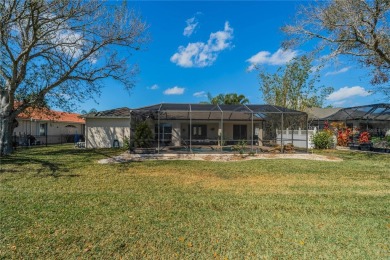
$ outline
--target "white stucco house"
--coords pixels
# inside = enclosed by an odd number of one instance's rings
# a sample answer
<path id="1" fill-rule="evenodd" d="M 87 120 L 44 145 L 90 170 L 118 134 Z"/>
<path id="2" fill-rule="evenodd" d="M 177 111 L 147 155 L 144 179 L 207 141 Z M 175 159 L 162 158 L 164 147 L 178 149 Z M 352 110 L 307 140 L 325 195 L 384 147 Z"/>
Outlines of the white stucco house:
<path id="1" fill-rule="evenodd" d="M 71 143 L 83 139 L 85 130 L 85 120 L 79 116 L 81 114 L 57 111 L 45 109 L 36 109 L 34 110 L 30 109 L 22 113 L 16 118 L 17 122 L 17 126 L 13 132 L 14 141 L 19 145 L 50 144 Z"/>
<path id="2" fill-rule="evenodd" d="M 156 148 L 169 147 L 183 147 L 192 148 L 200 146 L 215 147 L 221 147 L 229 145 L 234 145 L 240 142 L 244 142 L 251 147 L 279 143 L 285 144 L 292 143 L 301 147 L 307 147 L 307 113 L 270 105 L 228 105 L 194 104 L 163 103 L 135 109 L 121 108 L 83 115 L 86 121 L 86 148 L 108 148 L 116 145 L 123 146 L 125 139 L 133 140 L 136 127 L 139 122 L 147 122 L 153 133 L 153 144 Z"/>

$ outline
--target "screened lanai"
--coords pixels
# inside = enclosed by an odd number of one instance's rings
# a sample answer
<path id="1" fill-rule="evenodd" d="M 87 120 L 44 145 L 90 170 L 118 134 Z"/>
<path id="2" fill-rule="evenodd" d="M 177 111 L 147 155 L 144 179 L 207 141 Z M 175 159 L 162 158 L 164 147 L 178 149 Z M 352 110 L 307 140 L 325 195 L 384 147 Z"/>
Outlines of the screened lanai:
<path id="1" fill-rule="evenodd" d="M 307 113 L 270 105 L 224 105 L 202 104 L 181 104 L 164 103 L 131 110 L 131 129 L 130 139 L 136 142 L 138 124 L 146 122 L 152 131 L 153 136 L 147 145 L 157 148 L 157 152 L 168 151 L 197 152 L 227 152 L 232 151 L 234 146 L 240 145 L 245 147 L 248 151 L 254 151 L 261 147 L 272 147 L 279 146 L 282 153 L 285 144 L 291 144 L 302 149 L 306 150 L 308 146 Z"/>
<path id="2" fill-rule="evenodd" d="M 366 131 L 370 132 L 371 136 L 381 137 L 385 136 L 386 132 L 390 130 L 390 104 L 385 104 L 376 104 L 346 108 L 342 109 L 330 116 L 323 118 L 324 121 L 333 122 L 344 122 L 346 126 L 355 129 L 359 129 L 359 131 Z"/>

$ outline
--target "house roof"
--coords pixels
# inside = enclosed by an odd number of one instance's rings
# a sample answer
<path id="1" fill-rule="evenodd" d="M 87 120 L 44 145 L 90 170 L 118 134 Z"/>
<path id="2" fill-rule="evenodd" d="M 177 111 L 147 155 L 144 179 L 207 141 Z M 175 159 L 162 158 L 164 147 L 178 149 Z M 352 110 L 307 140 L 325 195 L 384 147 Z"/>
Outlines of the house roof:
<path id="1" fill-rule="evenodd" d="M 59 111 L 50 110 L 45 108 L 43 109 L 32 109 L 30 108 L 18 115 L 18 119 L 34 120 L 47 121 L 61 122 L 76 123 L 85 124 L 85 120 L 79 116 L 81 115 L 76 113 L 71 113 Z"/>
<path id="2" fill-rule="evenodd" d="M 188 120 L 192 119 L 205 120 L 250 120 L 259 121 L 264 120 L 271 115 L 282 114 L 306 115 L 306 113 L 276 106 L 251 104 L 245 105 L 224 105 L 202 104 L 191 104 L 169 103 L 162 103 L 159 104 L 143 107 L 131 110 L 131 114 L 147 118 L 157 119 L 158 118 L 166 120 Z"/>
<path id="3" fill-rule="evenodd" d="M 315 119 L 321 119 L 329 116 L 334 114 L 343 108 L 327 108 L 311 107 L 313 108 L 308 108 L 304 111 L 308 113 L 308 118 L 312 120 Z"/>
<path id="4" fill-rule="evenodd" d="M 355 120 L 371 120 L 386 121 L 390 121 L 390 104 L 380 103 L 382 104 L 376 104 L 361 106 L 345 108 L 341 109 L 337 112 L 329 116 L 322 118 L 324 120 L 336 121 Z"/>
<path id="5" fill-rule="evenodd" d="M 114 109 L 109 110 L 101 111 L 94 113 L 89 113 L 81 116 L 84 118 L 130 118 L 130 108 L 124 107 L 120 108 Z"/>
<path id="6" fill-rule="evenodd" d="M 199 111 L 216 112 L 243 112 L 258 113 L 262 112 L 269 113 L 305 113 L 300 111 L 289 109 L 277 106 L 269 105 L 250 104 L 246 105 L 221 105 L 207 104 L 203 104 L 195 103 L 197 104 L 171 103 L 161 103 L 153 105 L 134 109 L 131 111 L 143 111 L 147 110 L 152 111 L 168 111 L 191 112 Z"/>

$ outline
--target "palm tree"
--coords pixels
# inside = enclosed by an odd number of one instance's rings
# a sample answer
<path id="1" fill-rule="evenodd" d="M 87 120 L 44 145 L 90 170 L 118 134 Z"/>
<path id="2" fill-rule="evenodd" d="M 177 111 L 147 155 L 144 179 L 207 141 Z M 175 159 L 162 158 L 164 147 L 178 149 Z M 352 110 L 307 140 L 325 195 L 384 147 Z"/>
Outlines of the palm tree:
<path id="1" fill-rule="evenodd" d="M 247 104 L 249 103 L 249 99 L 248 99 L 242 94 L 239 95 L 235 93 L 229 93 L 231 94 L 226 94 L 225 97 L 224 104 L 239 104 L 244 105 L 242 104 Z"/>
<path id="2" fill-rule="evenodd" d="M 249 99 L 248 99 L 242 94 L 239 95 L 235 93 L 224 94 L 220 94 L 214 97 L 209 93 L 207 95 L 209 101 L 206 103 L 212 104 L 216 104 L 214 105 L 220 104 L 218 105 L 225 104 L 231 105 L 234 104 L 247 104 L 249 103 Z"/>

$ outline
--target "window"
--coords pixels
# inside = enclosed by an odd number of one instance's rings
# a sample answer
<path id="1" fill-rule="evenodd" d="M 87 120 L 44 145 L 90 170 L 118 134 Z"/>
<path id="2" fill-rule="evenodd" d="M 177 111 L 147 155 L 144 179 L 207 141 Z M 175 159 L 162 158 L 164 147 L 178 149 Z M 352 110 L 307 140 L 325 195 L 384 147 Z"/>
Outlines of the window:
<path id="1" fill-rule="evenodd" d="M 246 140 L 247 138 L 247 125 L 233 125 L 233 139 L 236 140 Z"/>
<path id="2" fill-rule="evenodd" d="M 40 124 L 39 127 L 39 135 L 42 136 L 46 136 L 47 132 L 47 123 L 43 123 L 45 124 Z"/>
<path id="3" fill-rule="evenodd" d="M 192 128 L 192 134 L 191 138 L 194 139 L 205 139 L 207 136 L 207 125 L 193 125 Z"/>
<path id="4" fill-rule="evenodd" d="M 159 140 L 157 139 L 159 138 L 161 142 L 171 142 L 172 138 L 172 125 L 170 124 L 166 124 L 162 123 L 164 124 L 160 124 L 160 128 L 158 128 L 158 124 L 155 124 L 155 140 Z"/>

